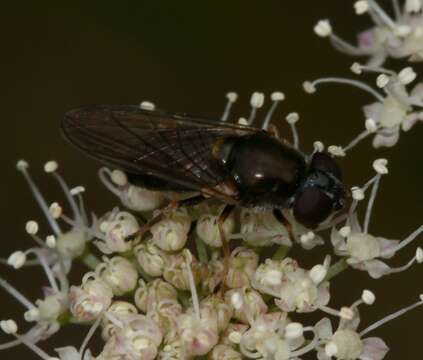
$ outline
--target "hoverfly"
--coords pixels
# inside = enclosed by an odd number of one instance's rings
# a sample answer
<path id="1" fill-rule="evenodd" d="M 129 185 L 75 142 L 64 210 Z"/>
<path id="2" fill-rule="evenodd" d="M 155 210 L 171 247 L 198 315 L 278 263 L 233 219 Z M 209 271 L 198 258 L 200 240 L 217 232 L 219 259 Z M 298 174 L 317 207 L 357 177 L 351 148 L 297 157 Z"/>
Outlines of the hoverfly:
<path id="1" fill-rule="evenodd" d="M 326 153 L 316 153 L 309 159 L 299 151 L 264 130 L 252 127 L 171 114 L 154 110 L 144 110 L 136 106 L 91 106 L 68 111 L 62 123 L 62 129 L 66 138 L 84 152 L 105 164 L 120 169 L 125 172 L 132 183 L 149 189 L 178 192 L 197 192 L 201 198 L 216 198 L 229 205 L 254 206 L 265 206 L 279 209 L 290 208 L 296 220 L 307 227 L 314 228 L 333 213 L 343 207 L 345 193 L 340 169 L 334 159 Z"/>

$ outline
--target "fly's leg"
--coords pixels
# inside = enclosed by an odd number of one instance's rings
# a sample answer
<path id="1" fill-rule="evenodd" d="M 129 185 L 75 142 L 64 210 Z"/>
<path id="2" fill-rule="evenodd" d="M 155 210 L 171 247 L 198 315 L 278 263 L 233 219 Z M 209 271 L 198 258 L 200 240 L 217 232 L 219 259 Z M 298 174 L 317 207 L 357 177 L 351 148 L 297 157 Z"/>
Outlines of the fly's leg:
<path id="1" fill-rule="evenodd" d="M 287 230 L 289 239 L 293 242 L 294 242 L 294 238 L 293 234 L 292 227 L 291 223 L 287 220 L 283 213 L 280 209 L 275 209 L 274 208 L 273 213 L 275 217 L 286 229 Z"/>
<path id="2" fill-rule="evenodd" d="M 142 239 L 145 234 L 149 231 L 151 227 L 160 221 L 164 218 L 164 213 L 168 211 L 176 209 L 182 206 L 190 206 L 198 204 L 206 200 L 206 198 L 202 195 L 195 195 L 195 196 L 182 200 L 176 201 L 172 201 L 165 207 L 156 215 L 154 216 L 142 226 L 137 233 L 131 235 L 131 238 L 138 238 Z"/>

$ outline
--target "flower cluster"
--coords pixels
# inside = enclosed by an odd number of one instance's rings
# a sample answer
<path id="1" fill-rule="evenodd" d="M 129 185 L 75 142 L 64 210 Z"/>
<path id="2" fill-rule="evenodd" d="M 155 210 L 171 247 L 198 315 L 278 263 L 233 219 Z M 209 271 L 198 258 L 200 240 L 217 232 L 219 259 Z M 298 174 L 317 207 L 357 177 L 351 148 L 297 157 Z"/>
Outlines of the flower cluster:
<path id="1" fill-rule="evenodd" d="M 16 251 L 1 262 L 18 270 L 27 266 L 37 266 L 46 276 L 41 298 L 32 300 L 0 276 L 0 287 L 23 306 L 23 320 L 31 324 L 29 330 L 21 331 L 15 319 L 0 320 L 0 327 L 6 335 L 14 338 L 0 344 L 0 350 L 23 344 L 44 360 L 179 360 L 188 359 L 232 360 L 245 359 L 278 360 L 298 360 L 311 355 L 321 360 L 382 360 L 390 348 L 373 332 L 380 326 L 423 304 L 423 294 L 416 302 L 365 327 L 360 326 L 360 308 L 376 303 L 376 296 L 370 289 L 358 289 L 358 298 L 339 308 L 333 306 L 335 296 L 330 286 L 345 271 L 360 271 L 375 279 L 399 273 L 423 262 L 423 248 L 416 246 L 413 258 L 400 267 L 389 263 L 403 248 L 412 246 L 423 231 L 423 224 L 400 239 L 389 239 L 370 232 L 371 219 L 380 184 L 389 173 L 388 160 L 380 158 L 368 164 L 374 176 L 349 190 L 350 200 L 343 211 L 334 214 L 312 231 L 298 223 L 289 208 L 281 209 L 287 222 L 282 221 L 272 209 L 259 207 L 237 208 L 220 222 L 224 206 L 212 198 L 197 205 L 174 206 L 175 194 L 144 189 L 132 184 L 124 172 L 117 169 L 100 168 L 99 179 L 118 199 L 119 205 L 101 216 L 89 215 L 85 207 L 82 186 L 70 188 L 59 173 L 57 161 L 48 161 L 43 168 L 62 187 L 71 216 L 65 213 L 63 204 L 47 201 L 30 175 L 28 162 L 18 161 L 17 168 L 26 180 L 50 227 L 43 232 L 35 220 L 27 221 L 26 230 L 34 244 L 29 249 Z M 358 80 L 341 78 L 324 78 L 303 83 L 308 94 L 315 92 L 319 84 L 331 82 L 352 85 L 367 91 L 376 101 L 363 107 L 365 118 L 363 132 L 345 146 L 331 145 L 326 149 L 333 156 L 344 156 L 361 141 L 372 134 L 374 147 L 396 145 L 401 131 L 408 131 L 423 115 L 418 111 L 423 105 L 423 84 L 407 89 L 417 76 L 411 67 L 406 67 L 398 72 L 380 67 L 385 57 L 409 57 L 414 61 L 423 59 L 418 43 L 423 31 L 419 26 L 422 5 L 420 0 L 406 0 L 403 11 L 394 0 L 396 19 L 391 19 L 375 1 L 357 1 L 355 8 L 358 14 L 368 13 L 375 22 L 375 28 L 361 34 L 358 47 L 346 43 L 334 34 L 328 21 L 320 21 L 314 31 L 321 36 L 328 36 L 337 48 L 354 55 L 366 55 L 372 57 L 367 65 L 354 63 L 351 69 L 358 75 L 365 71 L 377 73 L 377 90 Z M 83 344 L 58 348 L 52 356 L 41 348 L 41 343 L 65 327 L 74 324 L 88 326 Z M 273 113 L 286 96 L 279 91 L 271 94 L 271 104 L 262 121 L 262 129 L 278 136 L 276 128 L 271 122 Z M 237 119 L 239 124 L 252 124 L 265 102 L 264 94 L 256 92 L 250 98 L 251 111 L 248 116 Z M 300 118 L 297 112 L 286 115 L 286 121 L 292 132 L 292 138 L 284 141 L 301 152 L 296 125 Z M 88 269 L 78 284 L 70 284 L 69 274 L 77 261 Z M 96 332 L 102 333 L 103 349 L 95 355 L 89 348 L 89 342 Z M 238 97 L 236 93 L 227 93 L 227 102 L 221 121 L 229 121 L 232 106 Z M 295 246 L 300 253 L 313 251 L 315 262 L 310 264 L 289 252 Z M 315 141 L 313 154 L 326 150 L 322 141 Z M 141 102 L 141 109 L 154 110 L 152 102 Z M 330 254 L 321 250 L 324 243 L 331 247 Z"/>

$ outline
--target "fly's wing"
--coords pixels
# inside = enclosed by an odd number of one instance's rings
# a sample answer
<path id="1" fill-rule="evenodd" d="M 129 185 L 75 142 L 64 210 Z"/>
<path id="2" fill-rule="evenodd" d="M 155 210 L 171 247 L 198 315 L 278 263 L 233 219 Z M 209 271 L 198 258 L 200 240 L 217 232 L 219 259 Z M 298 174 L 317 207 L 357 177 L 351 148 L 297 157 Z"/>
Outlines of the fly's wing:
<path id="1" fill-rule="evenodd" d="M 62 129 L 65 136 L 68 140 L 89 155 L 104 163 L 132 174 L 147 175 L 161 180 L 169 184 L 169 189 L 184 189 L 203 192 L 208 189 L 210 195 L 220 197 L 227 201 L 229 196 L 219 189 L 219 185 L 224 184 L 226 176 L 224 169 L 216 165 L 216 161 L 213 157 L 212 152 L 214 144 L 222 138 L 242 136 L 261 131 L 255 128 L 197 119 L 154 111 L 143 110 L 135 106 L 92 106 L 73 110 L 67 113 L 62 123 Z"/>

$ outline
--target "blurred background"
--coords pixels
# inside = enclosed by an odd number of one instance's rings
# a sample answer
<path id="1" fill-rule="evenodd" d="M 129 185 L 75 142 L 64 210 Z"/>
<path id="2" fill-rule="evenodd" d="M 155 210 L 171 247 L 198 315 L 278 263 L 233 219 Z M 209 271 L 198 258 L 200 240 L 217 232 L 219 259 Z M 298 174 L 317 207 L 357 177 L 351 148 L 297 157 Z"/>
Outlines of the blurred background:
<path id="1" fill-rule="evenodd" d="M 1 108 L 0 157 L 2 165 L 0 195 L 1 232 L 0 257 L 7 257 L 13 250 L 29 248 L 32 244 L 24 229 L 27 219 L 40 220 L 42 235 L 50 232 L 20 173 L 15 170 L 16 161 L 24 157 L 30 164 L 30 171 L 50 202 L 64 199 L 56 183 L 41 170 L 45 161 L 53 159 L 59 161 L 60 171 L 72 186 L 85 185 L 88 208 L 100 215 L 117 204 L 116 199 L 102 186 L 97 177 L 98 165 L 65 143 L 60 134 L 59 125 L 64 113 L 71 108 L 88 104 L 135 104 L 147 99 L 170 111 L 191 113 L 218 118 L 223 110 L 226 92 L 232 90 L 240 93 L 233 115 L 247 115 L 250 93 L 257 90 L 269 93 L 275 90 L 283 90 L 287 97 L 274 118 L 288 139 L 290 134 L 283 120 L 287 112 L 296 111 L 302 116 L 299 125 L 303 147 L 310 152 L 313 140 L 344 145 L 362 129 L 364 120 L 361 107 L 374 99 L 356 89 L 334 85 L 323 87 L 311 97 L 302 91 L 302 81 L 328 75 L 351 76 L 349 68 L 354 59 L 338 53 L 325 40 L 315 36 L 312 29 L 318 19 L 329 18 L 338 33 L 353 41 L 357 32 L 370 24 L 368 18 L 354 16 L 353 1 L 326 0 L 312 1 L 255 0 L 209 1 L 59 1 L 6 2 L 2 7 L 0 25 L 1 49 Z M 410 133 L 404 134 L 394 149 L 373 151 L 368 140 L 341 161 L 348 186 L 362 184 L 374 174 L 371 165 L 375 158 L 389 158 L 390 175 L 383 178 L 371 225 L 371 232 L 389 238 L 403 239 L 423 222 L 423 171 L 421 167 L 423 127 L 418 126 Z M 375 281 L 360 273 L 344 273 L 332 284 L 333 306 L 347 305 L 358 298 L 365 287 L 373 290 L 377 296 L 375 307 L 362 307 L 363 327 L 391 312 L 415 301 L 422 291 L 423 268 L 416 266 L 405 273 Z M 413 359 L 421 356 L 421 322 L 423 309 L 418 309 L 370 334 L 383 338 L 392 349 L 386 359 Z M 33 270 L 12 271 L 2 265 L 1 274 L 33 300 L 40 295 L 40 286 L 44 281 L 42 274 Z M 72 344 L 78 346 L 85 332 L 68 329 L 45 344 L 52 356 L 54 347 Z M 0 296 L 0 318 L 22 319 L 22 308 L 3 291 Z M 37 357 L 22 347 L 0 353 L 3 358 L 32 359 Z M 402 265 L 414 255 L 416 244 L 400 253 L 390 264 Z M 0 333 L 0 343 L 11 339 Z M 387 63 L 399 70 L 402 63 Z M 423 66 L 415 66 L 416 71 L 423 75 Z M 380 0 L 388 7 L 391 2 Z M 74 281 L 80 283 L 78 273 Z M 317 251 L 316 259 L 323 257 Z"/>

